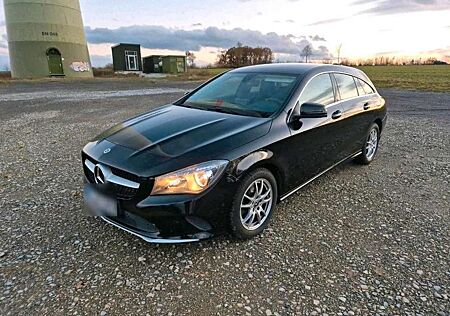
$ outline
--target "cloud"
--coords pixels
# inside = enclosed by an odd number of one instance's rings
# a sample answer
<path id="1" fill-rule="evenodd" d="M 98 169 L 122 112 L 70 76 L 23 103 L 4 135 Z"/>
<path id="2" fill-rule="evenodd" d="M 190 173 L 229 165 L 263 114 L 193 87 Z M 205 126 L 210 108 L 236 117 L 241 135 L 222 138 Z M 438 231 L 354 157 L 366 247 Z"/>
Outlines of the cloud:
<path id="1" fill-rule="evenodd" d="M 450 10 L 450 0 L 398 0 L 394 1 L 388 0 L 357 0 L 351 4 L 357 5 L 361 5 L 368 4 L 373 6 L 358 13 L 363 14 L 365 13 L 379 15 L 383 15 L 412 12 L 423 11 Z"/>
<path id="2" fill-rule="evenodd" d="M 316 35 L 314 36 L 309 36 L 309 38 L 313 41 L 325 41 L 327 40 L 323 37 L 318 36 L 320 35 Z"/>
<path id="3" fill-rule="evenodd" d="M 0 27 L 5 26 L 6 25 L 5 21 L 1 20 L 0 21 Z"/>
<path id="4" fill-rule="evenodd" d="M 0 42 L 0 48 L 8 48 L 8 45 L 6 43 L 2 42 Z"/>
<path id="5" fill-rule="evenodd" d="M 342 21 L 347 19 L 347 17 L 343 17 L 339 18 L 335 18 L 318 21 L 307 25 L 309 26 L 313 26 L 325 24 L 328 24 Z"/>
<path id="6" fill-rule="evenodd" d="M 272 22 L 277 23 L 294 23 L 296 22 L 292 19 L 287 19 L 285 20 L 275 20 Z"/>
<path id="7" fill-rule="evenodd" d="M 443 56 L 449 58 L 450 56 L 450 46 L 445 47 L 447 48 L 439 48 L 426 51 L 422 52 L 422 54 L 435 54 Z"/>
<path id="8" fill-rule="evenodd" d="M 380 0 L 359 0 L 352 2 L 352 5 L 360 6 L 361 5 L 371 5 L 371 7 L 360 11 L 353 15 L 369 14 L 376 15 L 384 15 L 422 11 L 427 11 L 450 10 L 450 0 Z M 308 26 L 314 26 L 338 22 L 351 18 L 349 17 L 340 17 L 338 18 L 334 18 L 322 20 L 306 25 Z"/>
<path id="9" fill-rule="evenodd" d="M 257 31 L 239 28 L 228 30 L 215 27 L 209 27 L 204 29 L 188 30 L 173 29 L 162 26 L 132 26 L 122 27 L 115 29 L 86 27 L 86 35 L 89 43 L 96 44 L 128 42 L 133 42 L 141 44 L 143 48 L 154 49 L 164 49 L 184 51 L 186 50 L 199 51 L 201 47 L 211 47 L 226 48 L 234 46 L 238 42 L 251 46 L 270 47 L 273 51 L 277 53 L 298 54 L 305 45 L 310 44 L 308 40 L 302 40 L 296 43 L 295 39 L 287 35 L 280 35 L 274 32 L 270 32 L 265 34 Z"/>
<path id="10" fill-rule="evenodd" d="M 92 66 L 95 67 L 102 67 L 106 65 L 107 64 L 112 63 L 112 58 L 113 57 L 109 56 L 91 55 L 90 57 Z"/>
<path id="11" fill-rule="evenodd" d="M 400 53 L 398 52 L 400 51 L 381 51 L 383 52 L 378 52 L 374 55 L 377 56 L 393 55 Z"/>
<path id="12" fill-rule="evenodd" d="M 202 26 L 202 23 L 194 23 L 190 26 L 195 27 L 197 27 Z"/>

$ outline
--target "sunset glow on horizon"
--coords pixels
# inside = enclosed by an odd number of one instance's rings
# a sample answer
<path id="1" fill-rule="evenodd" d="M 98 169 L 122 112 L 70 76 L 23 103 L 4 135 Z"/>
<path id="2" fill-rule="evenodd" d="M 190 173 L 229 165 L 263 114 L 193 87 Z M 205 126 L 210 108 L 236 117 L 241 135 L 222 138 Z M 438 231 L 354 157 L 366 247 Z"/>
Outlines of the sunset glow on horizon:
<path id="1" fill-rule="evenodd" d="M 196 64 L 205 65 L 215 62 L 219 51 L 241 42 L 245 45 L 270 47 L 274 51 L 276 61 L 301 61 L 300 50 L 310 43 L 314 49 L 312 60 L 336 60 L 338 46 L 342 44 L 341 57 L 354 60 L 386 56 L 409 59 L 433 57 L 450 63 L 450 0 L 400 0 L 396 1 L 382 0 L 350 0 L 336 1 L 314 0 L 256 0 L 206 1 L 193 0 L 188 2 L 179 0 L 167 2 L 157 1 L 129 0 L 124 7 L 122 0 L 98 1 L 80 0 L 93 66 L 103 66 L 111 61 L 111 45 L 120 42 L 141 43 L 143 56 L 154 54 L 183 54 L 188 49 L 197 55 Z M 0 69 L 8 56 L 3 3 L 0 7 Z"/>

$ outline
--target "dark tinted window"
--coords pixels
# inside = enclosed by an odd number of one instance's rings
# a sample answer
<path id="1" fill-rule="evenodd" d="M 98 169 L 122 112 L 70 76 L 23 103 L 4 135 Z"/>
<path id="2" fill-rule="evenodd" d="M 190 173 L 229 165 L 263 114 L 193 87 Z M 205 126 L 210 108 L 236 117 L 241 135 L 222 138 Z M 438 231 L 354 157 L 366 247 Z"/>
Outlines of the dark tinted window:
<path id="1" fill-rule="evenodd" d="M 334 96 L 331 78 L 330 78 L 329 74 L 323 74 L 315 77 L 310 81 L 304 89 L 301 95 L 299 102 L 300 105 L 304 103 L 316 103 L 324 105 L 330 104 L 334 102 Z"/>
<path id="2" fill-rule="evenodd" d="M 360 95 L 363 94 L 369 94 L 374 93 L 374 91 L 371 86 L 364 81 L 360 79 L 355 79 L 357 80 L 359 84 L 358 89 L 362 90 L 365 93 L 360 93 Z"/>
<path id="3" fill-rule="evenodd" d="M 216 111 L 220 111 L 238 114 L 267 117 L 278 111 L 287 101 L 291 93 L 297 82 L 297 76 L 293 75 L 284 75 L 264 73 L 238 73 L 230 72 L 219 77 L 206 85 L 186 99 L 182 105 Z"/>
<path id="4" fill-rule="evenodd" d="M 354 80 L 352 76 L 341 74 L 334 74 L 334 75 L 336 79 L 340 94 L 342 100 L 358 96 L 358 93 L 356 85 Z"/>

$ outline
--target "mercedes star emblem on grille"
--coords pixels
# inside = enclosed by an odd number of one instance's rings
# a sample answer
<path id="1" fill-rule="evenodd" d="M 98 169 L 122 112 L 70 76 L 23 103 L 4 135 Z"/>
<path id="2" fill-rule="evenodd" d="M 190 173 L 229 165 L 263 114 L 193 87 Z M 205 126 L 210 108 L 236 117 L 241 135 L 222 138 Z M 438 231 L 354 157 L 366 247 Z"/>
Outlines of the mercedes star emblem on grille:
<path id="1" fill-rule="evenodd" d="M 99 184 L 104 184 L 105 182 L 105 176 L 103 171 L 100 165 L 98 164 L 97 164 L 94 169 L 94 178 L 96 183 Z"/>

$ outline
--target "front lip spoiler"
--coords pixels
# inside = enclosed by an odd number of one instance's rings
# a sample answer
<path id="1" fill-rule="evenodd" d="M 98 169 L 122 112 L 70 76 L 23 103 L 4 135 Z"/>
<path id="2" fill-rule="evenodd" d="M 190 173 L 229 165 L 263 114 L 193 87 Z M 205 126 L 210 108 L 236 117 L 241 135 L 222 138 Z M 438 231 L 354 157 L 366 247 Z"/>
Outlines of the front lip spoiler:
<path id="1" fill-rule="evenodd" d="M 118 228 L 138 237 L 149 243 L 162 244 L 173 244 L 184 243 L 197 242 L 201 240 L 197 238 L 188 239 L 164 238 L 151 238 L 138 233 L 135 231 L 131 230 L 126 227 L 107 218 L 108 217 L 101 216 L 102 219 L 106 222 Z"/>

